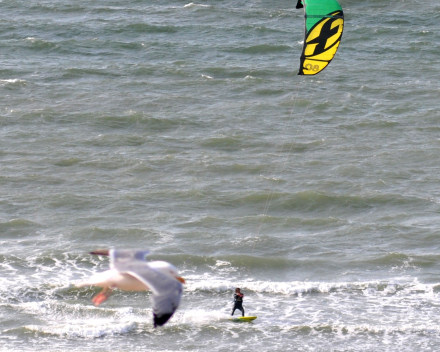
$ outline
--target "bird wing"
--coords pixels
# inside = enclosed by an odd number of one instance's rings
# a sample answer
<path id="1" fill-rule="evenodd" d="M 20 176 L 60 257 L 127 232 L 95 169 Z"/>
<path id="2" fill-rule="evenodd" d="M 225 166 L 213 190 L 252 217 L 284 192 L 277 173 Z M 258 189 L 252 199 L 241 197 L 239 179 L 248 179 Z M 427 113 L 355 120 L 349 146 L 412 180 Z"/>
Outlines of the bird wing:
<path id="1" fill-rule="evenodd" d="M 149 253 L 149 251 L 125 250 L 121 250 L 109 249 L 110 263 L 110 267 L 121 271 L 120 268 L 123 268 L 127 264 L 131 264 L 135 262 L 145 263 L 145 258 Z"/>
<path id="2" fill-rule="evenodd" d="M 182 293 L 182 284 L 178 281 L 150 267 L 144 259 L 148 252 L 146 251 L 111 250 L 110 255 L 112 266 L 121 273 L 127 273 L 136 278 L 150 288 L 153 293 L 152 297 L 154 321 L 154 326 L 163 325 L 170 319 L 179 305 Z"/>

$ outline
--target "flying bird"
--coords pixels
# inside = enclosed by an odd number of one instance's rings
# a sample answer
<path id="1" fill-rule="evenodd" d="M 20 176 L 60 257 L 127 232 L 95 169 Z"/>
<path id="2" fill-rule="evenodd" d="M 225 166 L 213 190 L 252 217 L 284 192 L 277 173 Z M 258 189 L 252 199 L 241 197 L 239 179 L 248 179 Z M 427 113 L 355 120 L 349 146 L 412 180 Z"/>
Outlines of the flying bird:
<path id="1" fill-rule="evenodd" d="M 117 288 L 126 291 L 138 291 L 151 290 L 153 294 L 151 298 L 153 305 L 154 327 L 161 326 L 165 324 L 171 317 L 179 305 L 182 293 L 182 284 L 186 281 L 178 275 L 178 271 L 172 264 L 162 261 L 145 262 L 145 258 L 149 251 L 104 249 L 91 252 L 89 254 L 110 256 L 110 270 L 95 274 L 87 280 L 76 284 L 77 287 L 92 286 L 98 286 L 104 288 L 97 295 L 93 297 L 92 302 L 97 306 L 104 302 L 110 295 L 113 289 Z"/>

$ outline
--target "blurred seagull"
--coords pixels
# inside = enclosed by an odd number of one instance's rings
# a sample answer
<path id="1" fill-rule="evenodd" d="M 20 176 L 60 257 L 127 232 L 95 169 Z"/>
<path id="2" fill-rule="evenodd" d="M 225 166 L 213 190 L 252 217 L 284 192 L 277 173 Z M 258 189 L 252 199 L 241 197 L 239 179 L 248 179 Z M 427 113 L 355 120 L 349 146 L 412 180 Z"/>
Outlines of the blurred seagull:
<path id="1" fill-rule="evenodd" d="M 92 286 L 104 287 L 91 301 L 97 306 L 104 302 L 110 296 L 112 289 L 116 288 L 127 291 L 136 291 L 151 290 L 153 294 L 152 297 L 154 321 L 154 327 L 161 326 L 165 324 L 172 316 L 180 303 L 182 292 L 182 283 L 186 283 L 184 279 L 178 275 L 177 269 L 169 263 L 162 261 L 145 262 L 145 258 L 149 251 L 125 250 L 119 250 L 111 249 L 109 250 L 97 250 L 89 253 L 95 255 L 104 255 L 110 257 L 110 270 L 95 274 L 89 280 L 76 284 L 77 287 Z"/>

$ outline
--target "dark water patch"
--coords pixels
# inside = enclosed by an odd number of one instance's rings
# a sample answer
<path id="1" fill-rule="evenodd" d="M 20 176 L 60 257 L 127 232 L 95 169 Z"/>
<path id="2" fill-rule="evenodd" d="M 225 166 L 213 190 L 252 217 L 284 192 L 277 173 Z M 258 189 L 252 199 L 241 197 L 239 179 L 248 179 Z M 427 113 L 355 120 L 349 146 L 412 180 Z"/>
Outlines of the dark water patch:
<path id="1" fill-rule="evenodd" d="M 48 40 L 41 39 L 39 38 L 29 37 L 17 43 L 20 46 L 24 48 L 30 49 L 33 51 L 41 51 L 49 53 L 59 48 L 59 43 L 50 41 Z"/>
<path id="2" fill-rule="evenodd" d="M 332 217 L 328 217 L 324 218 L 318 217 L 305 218 L 301 217 L 281 217 L 268 215 L 264 214 L 266 215 L 261 215 L 256 218 L 252 217 L 252 221 L 261 224 L 266 224 L 270 226 L 277 226 L 281 225 L 290 228 L 295 228 L 298 226 L 303 226 L 309 228 L 332 228 L 349 224 L 346 220 L 341 219 Z"/>
<path id="3" fill-rule="evenodd" d="M 273 147 L 272 141 L 263 141 L 254 135 L 252 130 L 242 131 L 237 127 L 235 130 L 217 134 L 199 140 L 199 145 L 205 149 L 210 149 L 228 152 L 239 151 L 252 151 L 257 154 L 263 153 L 270 148 Z M 225 165 L 230 163 L 233 160 L 225 154 L 225 158 L 218 159 L 219 164 Z M 257 157 L 248 160 L 250 165 L 251 160 L 257 160 Z M 241 116 L 237 116 L 237 120 L 238 122 Z M 238 160 L 240 160 L 239 156 L 237 156 Z M 255 133 L 259 133 L 257 130 Z"/>
<path id="4" fill-rule="evenodd" d="M 85 77 L 90 78 L 90 76 L 107 77 L 120 77 L 123 75 L 117 71 L 112 70 L 107 68 L 88 68 L 82 67 L 84 68 L 70 68 L 65 70 L 63 76 L 64 79 L 68 79 Z"/>
<path id="5" fill-rule="evenodd" d="M 158 69 L 156 66 L 152 65 L 144 64 L 139 64 L 141 65 L 136 65 L 133 69 L 133 74 L 137 77 L 146 77 L 155 76 L 155 74 L 157 74 Z M 177 66 L 179 66 L 183 64 L 177 63 L 173 63 Z M 144 85 L 144 82 L 140 84 Z"/>
<path id="6" fill-rule="evenodd" d="M 386 129 L 393 129 L 402 126 L 400 121 L 396 120 L 395 121 L 388 119 L 384 115 L 380 114 L 382 115 L 375 118 L 370 116 L 362 119 L 363 120 L 358 120 L 354 123 L 345 124 L 341 124 L 337 127 L 348 129 L 346 130 L 356 130 L 360 128 L 379 129 L 381 130 Z"/>
<path id="7" fill-rule="evenodd" d="M 159 67 L 156 71 L 155 77 L 163 77 L 161 76 L 175 78 L 179 79 L 175 81 L 171 84 L 179 88 L 181 88 L 183 84 L 186 86 L 196 86 L 200 84 L 199 80 L 193 76 L 195 75 L 184 67 L 178 67 L 171 65 L 165 65 L 167 66 Z"/>
<path id="8" fill-rule="evenodd" d="M 409 205 L 414 206 L 424 204 L 425 200 L 415 197 L 406 197 L 399 194 L 353 195 L 334 194 L 330 193 L 309 190 L 290 194 L 277 192 L 267 193 L 264 192 L 243 194 L 237 193 L 230 197 L 231 205 L 234 204 L 244 206 L 255 204 L 263 204 L 267 202 L 267 199 L 271 199 L 271 211 L 280 210 L 284 209 L 301 210 L 311 212 L 321 210 L 340 209 L 349 209 L 361 211 L 373 210 L 378 207 L 391 206 L 404 206 Z"/>
<path id="9" fill-rule="evenodd" d="M 403 28 L 412 26 L 414 23 L 414 18 L 408 18 L 408 16 L 393 16 L 389 18 L 388 18 L 384 25 L 394 25 L 399 27 L 400 28 L 404 27 Z"/>
<path id="10" fill-rule="evenodd" d="M 81 171 L 78 175 L 80 179 L 85 180 L 89 177 L 98 177 L 97 183 L 90 183 L 96 186 L 100 185 L 99 189 L 103 190 L 107 189 L 109 191 L 113 192 L 117 189 L 113 186 L 107 186 L 107 182 L 115 175 L 118 175 L 126 181 L 126 177 L 130 178 L 132 176 L 126 174 L 127 170 L 133 166 L 133 162 L 128 157 L 124 157 L 125 153 L 124 151 L 120 151 L 117 153 L 109 153 L 108 150 L 110 147 L 104 145 L 98 146 L 102 150 L 98 153 L 95 153 L 95 158 L 91 158 L 82 162 L 79 169 Z M 123 148 L 125 147 L 130 149 L 133 146 L 120 145 L 119 148 Z M 106 198 L 102 197 L 101 199 L 103 202 Z M 91 144 L 92 148 L 95 145 Z M 105 157 L 101 156 L 105 155 Z"/>
<path id="11" fill-rule="evenodd" d="M 48 208 L 58 211 L 84 211 L 82 210 L 93 208 L 93 202 L 92 197 L 84 197 L 83 195 L 69 194 L 66 193 L 64 194 L 53 195 L 50 199 L 47 204 Z"/>
<path id="12" fill-rule="evenodd" d="M 362 260 L 367 264 L 371 265 L 384 266 L 392 268 L 408 268 L 406 269 L 415 268 L 425 268 L 423 269 L 432 268 L 437 266 L 440 259 L 440 255 L 426 255 L 410 254 L 395 252 L 391 252 L 376 257 L 368 260 Z"/>
<path id="13" fill-rule="evenodd" d="M 189 267 L 215 266 L 218 260 L 229 262 L 233 267 L 250 268 L 274 268 L 278 269 L 291 267 L 298 265 L 298 261 L 285 259 L 280 257 L 267 257 L 263 258 L 249 255 L 229 255 L 207 256 L 198 256 L 181 254 L 179 255 L 165 255 L 167 254 L 160 255 L 152 254 L 150 258 L 152 260 L 159 260 L 159 259 L 171 262 L 177 266 L 182 268 Z"/>
<path id="14" fill-rule="evenodd" d="M 185 221 L 178 224 L 178 227 L 183 228 L 205 228 L 203 227 L 212 228 L 219 227 L 225 221 L 221 218 L 210 215 L 209 215 L 207 216 L 206 216 L 195 218 L 188 219 Z"/>
<path id="15" fill-rule="evenodd" d="M 254 164 L 250 164 L 249 162 L 241 164 L 235 163 L 231 163 L 230 161 L 226 161 L 224 164 L 218 163 L 208 166 L 207 169 L 212 172 L 221 175 L 233 175 L 234 178 L 239 176 L 241 174 L 258 175 L 265 171 L 266 167 L 262 165 Z"/>
<path id="16" fill-rule="evenodd" d="M 33 227 L 39 224 L 36 223 L 26 219 L 22 219 L 18 218 L 19 219 L 13 219 L 9 221 L 0 223 L 0 228 L 4 228 L 2 229 L 9 228 Z"/>
<path id="17" fill-rule="evenodd" d="M 55 4 L 48 2 L 29 2 L 26 7 L 27 7 L 29 11 L 33 11 L 34 13 L 42 15 L 42 14 L 49 15 L 54 13 L 61 14 L 86 14 L 89 10 L 87 6 L 83 6 L 78 3 L 63 3 L 63 2 Z"/>
<path id="18" fill-rule="evenodd" d="M 234 272 L 246 274 L 252 274 L 262 278 L 271 277 L 277 278 L 284 277 L 280 273 L 290 272 L 297 278 L 304 276 L 300 273 L 305 271 L 310 273 L 316 270 L 317 272 L 323 268 L 327 270 L 337 270 L 338 266 L 335 262 L 329 262 L 326 258 L 321 259 L 318 257 L 308 258 L 288 259 L 284 254 L 278 256 L 274 253 L 258 255 L 258 248 L 252 255 L 252 246 L 240 244 L 241 248 L 245 248 L 249 254 L 212 254 L 204 256 L 198 256 L 183 254 L 169 254 L 163 253 L 159 255 L 155 253 L 148 257 L 151 260 L 164 260 L 172 263 L 176 266 L 183 272 L 195 272 L 199 273 L 208 272 L 217 275 L 227 268 L 226 272 Z M 279 248 L 284 246 L 279 242 Z M 319 276 L 309 276 L 316 278 Z"/>
<path id="19" fill-rule="evenodd" d="M 126 50 L 130 50 L 137 51 L 143 50 L 145 47 L 145 45 L 143 43 L 139 42 L 123 42 L 119 41 L 117 42 L 113 42 L 109 43 L 112 47 L 119 48 L 124 51 L 124 55 L 127 55 Z"/>
<path id="20" fill-rule="evenodd" d="M 178 27 L 169 25 L 156 25 L 145 23 L 133 23 L 128 25 L 124 28 L 122 28 L 118 31 L 122 32 L 126 32 L 126 31 L 145 34 L 146 33 L 150 34 L 159 33 L 165 33 L 169 34 L 176 33 L 179 31 Z"/>
<path id="21" fill-rule="evenodd" d="M 11 80 L 15 81 L 16 80 L 25 80 L 26 76 L 33 73 L 33 71 L 23 67 L 11 67 L 5 68 L 7 67 L 2 67 L 4 68 L 0 68 L 0 75 L 1 79 L 6 81 Z"/>
<path id="22" fill-rule="evenodd" d="M 78 158 L 74 157 L 69 158 L 56 161 L 54 164 L 54 165 L 62 167 L 68 167 L 76 165 L 82 162 L 82 160 Z"/>
<path id="23" fill-rule="evenodd" d="M 229 51 L 237 52 L 247 54 L 260 54 L 277 53 L 289 51 L 290 51 L 292 47 L 285 45 L 262 44 L 261 44 L 260 45 L 256 45 L 247 47 L 246 48 L 238 47 L 230 49 L 223 49 L 228 52 Z"/>
<path id="24" fill-rule="evenodd" d="M 315 140 L 317 141 L 305 142 L 304 143 L 292 141 L 293 142 L 285 142 L 279 145 L 278 148 L 281 154 L 289 153 L 302 153 L 315 151 L 319 149 L 324 146 L 325 143 L 324 140 Z"/>
<path id="25" fill-rule="evenodd" d="M 38 231 L 43 226 L 40 224 L 26 219 L 20 218 L 16 218 L 18 219 L 14 219 L 4 222 L 0 222 L 0 230 L 3 234 L 2 239 L 8 238 L 14 240 L 31 236 L 34 236 L 36 231 Z"/>
<path id="26" fill-rule="evenodd" d="M 231 152 L 240 150 L 243 146 L 243 139 L 238 137 L 226 136 L 220 136 L 216 137 L 212 137 L 201 142 L 202 147 Z"/>
<path id="27" fill-rule="evenodd" d="M 292 33 L 282 28 L 277 28 L 269 27 L 265 25 L 251 24 L 252 25 L 247 25 L 242 27 L 242 28 L 245 32 L 252 31 L 256 31 L 257 33 L 268 34 L 273 35 L 271 34 L 277 35 L 281 35 L 287 33 Z"/>
<path id="28" fill-rule="evenodd" d="M 257 95 L 266 96 L 277 95 L 281 95 L 286 93 L 286 90 L 282 89 L 256 89 L 255 92 Z"/>
<path id="29" fill-rule="evenodd" d="M 70 56 L 72 59 L 81 57 L 83 61 L 88 60 L 91 66 L 95 66 L 96 62 L 90 62 L 94 58 L 105 62 L 107 57 L 120 58 L 131 56 L 135 53 L 138 55 L 142 55 L 145 50 L 145 44 L 132 38 L 113 38 L 107 40 L 93 37 L 94 34 L 91 28 L 88 33 L 87 28 L 82 28 L 82 33 L 69 33 L 73 38 L 66 40 L 61 40 L 57 41 L 57 47 L 54 53 L 50 54 L 58 56 L 53 58 L 54 62 L 58 58 Z M 62 33 L 58 33 L 59 37 L 66 38 L 66 36 Z M 111 68 L 113 67 L 107 64 L 107 68 Z"/>
<path id="30" fill-rule="evenodd" d="M 173 253 L 178 253 L 182 251 L 179 240 L 167 242 L 167 238 L 174 238 L 172 234 L 162 230 L 170 219 L 170 215 L 163 212 L 159 215 L 153 216 L 147 222 L 126 212 L 133 208 L 127 206 L 114 212 L 106 211 L 102 218 L 96 218 L 98 223 L 102 223 L 102 226 L 88 226 L 90 217 L 79 219 L 84 225 L 75 229 L 71 232 L 74 237 L 75 246 L 81 250 L 80 256 L 84 266 L 89 267 L 97 264 L 98 257 L 89 255 L 88 252 L 99 248 L 113 248 L 150 250 L 154 253 L 165 251 Z M 102 257 L 99 266 L 102 269 L 106 270 L 108 263 L 104 257 Z M 121 223 L 126 223 L 128 219 L 129 225 L 124 226 L 120 226 Z M 150 226 L 151 223 L 162 224 L 159 226 Z M 156 207 L 153 211 L 158 211 Z"/>
<path id="31" fill-rule="evenodd" d="M 260 264 L 264 263 L 263 258 L 290 258 L 290 254 L 296 251 L 292 249 L 287 249 L 291 244 L 291 238 L 283 238 L 280 236 L 275 236 L 260 234 L 256 236 L 241 237 L 231 241 L 229 238 L 220 241 L 215 245 L 222 249 L 222 254 L 227 253 L 241 253 L 239 252 L 249 253 L 250 256 L 258 258 L 262 261 Z M 265 270 L 273 268 L 272 264 L 268 266 L 264 265 Z"/>
<path id="32" fill-rule="evenodd" d="M 121 147 L 126 146 L 137 147 L 142 146 L 145 142 L 145 138 L 140 135 L 129 135 L 125 134 L 112 134 L 100 135 L 96 137 L 89 139 L 85 144 L 96 147 Z"/>
<path id="33" fill-rule="evenodd" d="M 198 126 L 197 122 L 186 118 L 173 116 L 169 117 L 156 117 L 149 113 L 134 110 L 122 111 L 118 113 L 106 113 L 101 111 L 93 112 L 84 112 L 80 113 L 74 112 L 66 113 L 52 108 L 48 108 L 26 113 L 25 115 L 21 116 L 21 120 L 28 120 L 29 122 L 38 123 L 65 125 L 74 125 L 77 127 L 92 126 L 102 132 L 108 129 L 113 130 L 145 132 L 153 133 L 170 131 L 184 127 L 193 128 Z M 132 143 L 138 144 L 145 136 L 134 134 L 128 137 L 128 142 L 134 136 Z"/>
<path id="34" fill-rule="evenodd" d="M 147 162 L 142 160 L 139 160 L 132 163 L 130 164 L 132 165 L 127 165 L 127 171 L 126 169 L 127 174 L 131 175 L 135 175 L 145 177 L 146 174 L 149 174 L 155 171 L 159 171 L 159 168 Z"/>
<path id="35" fill-rule="evenodd" d="M 132 1 L 132 6 L 125 6 L 118 1 L 102 3 L 93 3 L 93 5 L 88 7 L 88 14 L 104 14 L 106 18 L 109 17 L 116 20 L 123 18 L 137 17 L 140 13 L 140 8 L 143 9 L 153 10 L 152 6 L 145 6 L 145 3 L 141 3 L 141 7 L 135 5 L 140 3 L 136 0 Z"/>
<path id="36" fill-rule="evenodd" d="M 215 79 L 230 79 L 228 80 L 236 79 L 238 82 L 243 81 L 249 84 L 261 84 L 269 81 L 276 83 L 278 78 L 283 77 L 290 77 L 295 78 L 297 72 L 295 68 L 287 69 L 279 68 L 275 69 L 272 67 L 256 67 L 251 69 L 235 65 L 228 65 L 226 66 L 210 66 L 202 67 L 201 72 L 206 75 L 210 76 Z M 225 81 L 225 83 L 233 83 L 230 81 Z M 280 91 L 285 93 L 284 89 L 280 89 Z"/>
<path id="37" fill-rule="evenodd" d="M 25 80 L 19 79 L 0 79 L 0 88 L 3 88 L 7 90 L 19 90 L 27 86 L 28 84 L 29 83 Z"/>
<path id="38" fill-rule="evenodd" d="M 406 45 L 407 50 L 409 55 L 410 53 L 414 58 L 414 54 L 418 54 L 418 55 L 423 61 L 423 66 L 426 66 L 427 69 L 433 69 L 435 65 L 432 65 L 433 59 L 432 55 L 436 55 L 437 53 L 434 46 L 435 46 L 434 41 L 438 41 L 440 38 L 436 38 L 431 41 L 422 41 L 418 40 L 417 42 L 411 42 Z"/>

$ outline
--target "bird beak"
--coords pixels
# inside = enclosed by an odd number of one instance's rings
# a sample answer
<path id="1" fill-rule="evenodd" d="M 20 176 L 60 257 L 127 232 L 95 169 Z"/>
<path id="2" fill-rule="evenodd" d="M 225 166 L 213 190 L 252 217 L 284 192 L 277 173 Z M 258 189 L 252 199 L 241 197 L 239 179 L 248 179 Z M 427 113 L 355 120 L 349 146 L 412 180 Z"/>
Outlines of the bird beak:
<path id="1" fill-rule="evenodd" d="M 187 283 L 186 282 L 184 278 L 180 277 L 176 277 L 177 280 L 183 284 Z"/>

